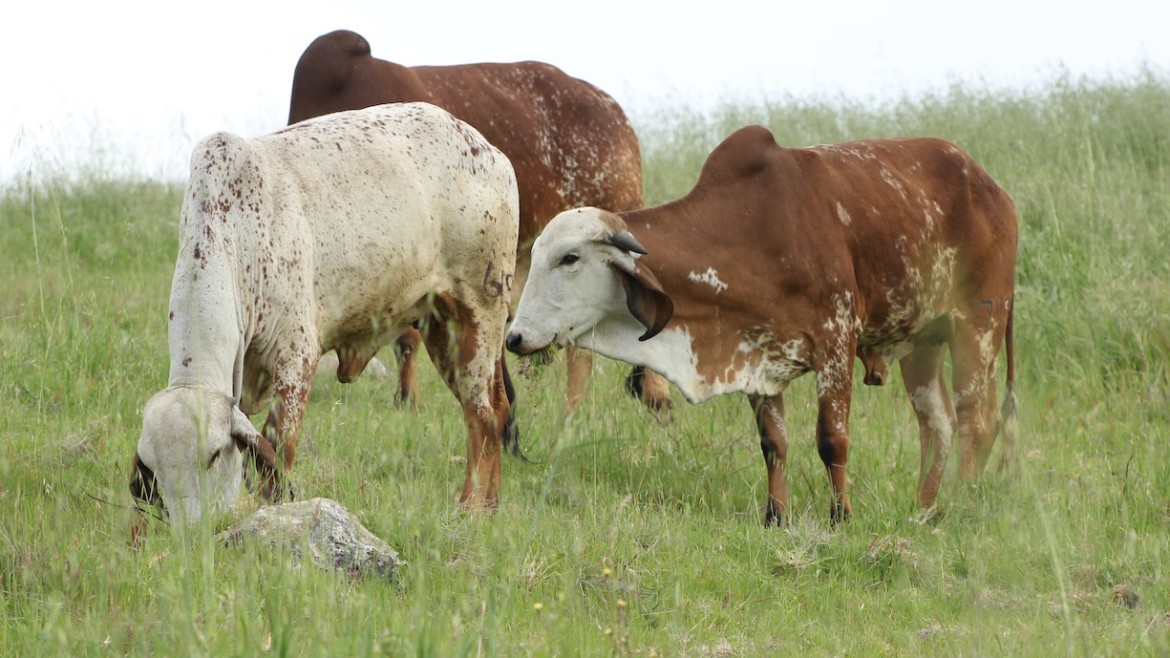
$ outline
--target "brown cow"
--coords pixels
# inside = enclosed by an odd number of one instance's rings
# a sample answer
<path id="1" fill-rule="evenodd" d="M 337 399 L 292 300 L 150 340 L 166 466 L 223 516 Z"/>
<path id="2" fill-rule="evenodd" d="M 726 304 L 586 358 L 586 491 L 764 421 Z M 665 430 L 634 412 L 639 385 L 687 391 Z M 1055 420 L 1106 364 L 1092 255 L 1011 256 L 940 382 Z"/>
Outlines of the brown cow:
<path id="1" fill-rule="evenodd" d="M 897 358 L 920 427 L 921 465 L 918 501 L 925 510 L 935 504 L 952 433 L 957 424 L 962 449 L 960 474 L 967 480 L 983 472 L 996 434 L 996 368 L 1000 347 L 1006 343 L 1006 390 L 1003 411 L 1005 453 L 1015 441 L 1012 326 L 1017 224 L 1012 200 L 969 156 L 952 144 L 936 139 L 871 140 L 801 149 L 782 149 L 767 129 L 755 125 L 735 132 L 711 153 L 692 192 L 679 200 L 654 208 L 616 214 L 594 208 L 576 209 L 555 217 L 533 246 L 531 272 L 506 340 L 508 349 L 525 355 L 551 346 L 573 344 L 662 372 L 694 404 L 724 393 L 745 392 L 755 412 L 768 478 L 767 524 L 778 523 L 790 507 L 785 463 L 788 443 L 781 395 L 790 379 L 815 371 L 818 400 L 817 445 L 835 493 L 830 516 L 836 523 L 851 514 L 846 472 L 854 354 L 861 354 L 871 375 L 884 374 L 885 364 Z M 948 347 L 953 359 L 953 406 L 945 386 L 943 360 Z"/>
<path id="2" fill-rule="evenodd" d="M 338 30 L 318 37 L 304 51 L 295 69 L 290 104 L 289 123 L 328 113 L 390 102 L 423 101 L 438 105 L 475 127 L 513 162 L 520 191 L 520 229 L 515 291 L 520 291 L 529 269 L 528 256 L 531 244 L 548 220 L 563 210 L 580 206 L 597 206 L 619 211 L 637 209 L 643 204 L 641 160 L 636 135 L 619 105 L 601 90 L 550 65 L 538 62 L 499 63 L 408 67 L 372 57 L 368 40 L 352 31 Z M 417 332 L 408 332 L 398 343 L 400 382 L 398 399 L 418 404 L 413 355 L 420 341 Z M 669 388 L 661 377 L 648 372 L 645 377 L 630 377 L 629 384 L 652 410 L 669 408 Z M 592 356 L 569 351 L 568 409 L 578 405 L 591 372 Z"/>

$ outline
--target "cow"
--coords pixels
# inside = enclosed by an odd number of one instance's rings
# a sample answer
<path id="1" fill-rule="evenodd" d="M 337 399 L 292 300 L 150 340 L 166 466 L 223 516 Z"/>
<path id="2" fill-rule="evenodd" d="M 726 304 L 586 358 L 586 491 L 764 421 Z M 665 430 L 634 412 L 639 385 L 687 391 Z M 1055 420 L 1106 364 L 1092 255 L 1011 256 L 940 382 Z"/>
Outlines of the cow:
<path id="1" fill-rule="evenodd" d="M 781 523 L 790 509 L 786 465 L 788 445 L 782 394 L 791 379 L 814 371 L 818 403 L 816 443 L 834 492 L 829 516 L 835 524 L 852 514 L 846 473 L 854 354 L 861 355 L 873 384 L 881 383 L 887 363 L 897 360 L 919 426 L 921 457 L 918 502 L 926 512 L 934 507 L 955 425 L 962 447 L 960 472 L 966 481 L 983 473 L 996 435 L 996 369 L 1001 345 L 1006 345 L 1006 391 L 1002 410 L 1005 451 L 1015 441 L 1015 408 L 1012 333 L 1017 226 L 1013 202 L 980 166 L 955 145 L 932 137 L 872 140 L 794 149 L 780 147 L 768 129 L 753 125 L 734 132 L 711 152 L 693 189 L 684 197 L 654 208 L 618 213 L 596 208 L 570 209 L 552 220 L 532 247 L 532 268 L 506 339 L 507 349 L 522 355 L 557 346 L 576 345 L 660 372 L 693 404 L 735 391 L 745 393 L 754 413 L 767 473 L 766 525 Z M 943 377 L 946 351 L 952 358 L 953 406 Z"/>
<path id="2" fill-rule="evenodd" d="M 197 143 L 191 158 L 190 177 L 181 211 L 178 254 L 171 289 L 168 318 L 170 373 L 167 387 L 147 401 L 131 479 L 133 497 L 162 505 L 179 526 L 231 506 L 239 494 L 246 461 L 256 464 L 264 497 L 278 501 L 288 488 L 282 474 L 293 466 L 296 443 L 317 363 L 325 350 L 337 351 L 337 378 L 344 383 L 358 377 L 374 354 L 414 322 L 420 324 L 431 360 L 461 405 L 467 431 L 466 477 L 459 501 L 467 509 L 493 509 L 498 503 L 501 446 L 515 450 L 510 394 L 502 347 L 512 286 L 518 230 L 518 191 L 509 160 L 470 126 L 441 109 L 423 102 L 345 112 L 299 123 L 253 140 L 218 132 Z M 269 411 L 261 433 L 247 416 Z"/>
<path id="3" fill-rule="evenodd" d="M 517 294 L 527 276 L 530 245 L 542 228 L 557 212 L 580 206 L 598 206 L 617 211 L 637 209 L 643 205 L 641 158 L 636 135 L 620 106 L 605 92 L 550 65 L 536 61 L 408 67 L 372 57 L 369 41 L 353 31 L 339 30 L 319 36 L 304 51 L 295 68 L 290 101 L 289 124 L 328 113 L 390 102 L 424 101 L 440 106 L 472 125 L 513 162 L 520 191 L 520 222 L 518 260 L 516 267 Z M 668 384 L 653 372 L 627 377 L 627 388 L 664 419 L 669 418 L 670 394 Z M 398 342 L 399 384 L 396 400 L 417 406 L 418 394 L 413 355 L 418 347 L 418 333 L 408 332 Z M 569 349 L 566 409 L 578 407 L 591 375 L 592 356 Z"/>

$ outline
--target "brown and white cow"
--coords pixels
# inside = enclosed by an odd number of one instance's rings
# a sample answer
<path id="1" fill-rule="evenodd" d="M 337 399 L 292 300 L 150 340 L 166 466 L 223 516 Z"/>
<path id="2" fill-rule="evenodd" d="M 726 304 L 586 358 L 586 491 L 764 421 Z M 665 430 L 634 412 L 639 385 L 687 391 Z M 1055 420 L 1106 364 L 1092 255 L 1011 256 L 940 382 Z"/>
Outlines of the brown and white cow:
<path id="1" fill-rule="evenodd" d="M 428 353 L 462 407 L 467 431 L 467 472 L 460 503 L 469 508 L 494 508 L 499 495 L 501 445 L 514 440 L 502 351 L 518 233 L 518 196 L 509 160 L 470 126 L 431 104 L 416 103 L 381 106 L 309 120 L 253 140 L 219 132 L 199 142 L 192 155 L 190 179 L 181 212 L 179 246 L 169 305 L 170 372 L 168 386 L 147 403 L 130 486 L 135 497 L 164 504 L 173 521 L 182 524 L 232 505 L 240 492 L 244 454 L 255 459 L 270 494 L 283 490 L 275 480 L 291 466 L 316 364 L 325 350 L 337 350 L 339 381 L 358 377 L 372 356 L 414 322 L 423 322 Z M 269 411 L 261 435 L 247 415 Z"/>
<path id="2" fill-rule="evenodd" d="M 897 359 L 920 427 L 921 465 L 918 501 L 925 510 L 934 504 L 955 425 L 962 445 L 961 475 L 972 479 L 984 470 L 997 430 L 995 371 L 1000 348 L 1006 341 L 1005 450 L 1014 439 L 1012 326 L 1017 225 L 1013 203 L 980 166 L 955 145 L 936 139 L 871 140 L 799 149 L 781 148 L 767 129 L 755 125 L 735 132 L 711 153 L 693 190 L 681 199 L 653 208 L 617 214 L 594 208 L 569 210 L 552 220 L 532 247 L 532 269 L 506 340 L 508 349 L 524 355 L 555 345 L 577 345 L 661 372 L 694 404 L 732 391 L 746 393 L 755 412 L 768 478 L 767 524 L 780 521 L 790 507 L 785 463 L 789 444 L 781 396 L 789 381 L 812 370 L 816 375 L 818 403 L 817 445 L 835 491 L 830 517 L 837 522 L 851 513 L 846 474 L 854 354 L 863 356 L 872 384 L 884 379 L 885 363 Z M 943 362 L 948 347 L 953 358 L 953 406 L 945 386 Z"/>
<path id="3" fill-rule="evenodd" d="M 353 31 L 339 30 L 318 37 L 306 48 L 295 68 L 289 112 L 289 123 L 333 112 L 390 102 L 425 101 L 440 106 L 475 127 L 510 159 L 515 169 L 520 193 L 520 222 L 518 260 L 516 267 L 517 295 L 527 275 L 531 243 L 546 223 L 560 211 L 580 206 L 596 206 L 618 211 L 637 209 L 643 205 L 641 158 L 637 138 L 621 107 L 605 92 L 550 65 L 536 61 L 408 67 L 372 57 L 369 41 Z M 400 384 L 397 399 L 418 404 L 413 355 L 418 345 L 418 333 L 407 332 L 398 343 Z M 591 372 L 592 356 L 569 350 L 568 409 L 579 404 Z M 655 411 L 670 406 L 669 387 L 659 376 L 650 373 L 630 379 L 644 402 Z"/>

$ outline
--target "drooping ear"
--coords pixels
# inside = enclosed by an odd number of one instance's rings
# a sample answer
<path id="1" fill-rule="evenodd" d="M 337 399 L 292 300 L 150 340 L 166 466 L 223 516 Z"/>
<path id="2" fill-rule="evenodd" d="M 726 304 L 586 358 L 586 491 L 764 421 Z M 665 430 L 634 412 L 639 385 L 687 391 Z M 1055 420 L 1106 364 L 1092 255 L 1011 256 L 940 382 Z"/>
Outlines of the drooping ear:
<path id="1" fill-rule="evenodd" d="M 281 491 L 281 476 L 275 448 L 266 437 L 256 430 L 249 419 L 237 406 L 232 405 L 231 436 L 239 450 L 250 458 L 261 480 L 259 490 L 264 499 L 270 501 L 278 497 Z"/>
<path id="2" fill-rule="evenodd" d="M 673 303 L 651 271 L 637 259 L 620 259 L 610 263 L 618 273 L 626 295 L 627 306 L 632 315 L 646 328 L 646 332 L 638 338 L 641 342 L 647 340 L 659 333 L 665 326 L 673 314 Z"/>
<path id="3" fill-rule="evenodd" d="M 156 477 L 152 470 L 143 463 L 136 451 L 133 461 L 129 486 L 130 492 L 135 502 L 135 507 L 139 513 L 137 517 L 131 526 L 128 544 L 131 548 L 137 549 L 141 547 L 148 523 L 148 511 L 139 505 L 137 501 L 142 501 L 149 505 L 162 507 L 162 501 L 160 496 Z M 154 515 L 156 518 L 163 519 L 163 517 Z"/>
<path id="4" fill-rule="evenodd" d="M 161 500 L 155 475 L 152 470 L 143 463 L 136 451 L 133 461 L 129 486 L 130 492 L 133 498 L 154 505 L 160 504 Z"/>

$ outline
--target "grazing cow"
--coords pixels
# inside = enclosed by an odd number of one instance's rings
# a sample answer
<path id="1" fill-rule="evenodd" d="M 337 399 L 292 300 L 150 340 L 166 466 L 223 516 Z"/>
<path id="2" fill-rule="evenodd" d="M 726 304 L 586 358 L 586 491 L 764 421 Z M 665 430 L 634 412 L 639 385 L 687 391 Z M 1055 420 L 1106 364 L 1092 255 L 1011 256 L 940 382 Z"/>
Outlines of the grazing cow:
<path id="1" fill-rule="evenodd" d="M 440 106 L 472 125 L 513 162 L 520 193 L 520 222 L 518 260 L 516 267 L 517 294 L 527 276 L 529 248 L 544 225 L 560 211 L 580 206 L 596 206 L 618 211 L 637 209 L 643 204 L 641 160 L 636 135 L 619 105 L 604 92 L 545 63 L 531 62 L 408 67 L 372 57 L 369 41 L 352 31 L 338 30 L 318 37 L 306 48 L 295 68 L 288 121 L 292 123 L 328 113 L 390 102 L 424 101 Z M 418 335 L 408 331 L 397 343 L 400 382 L 398 400 L 418 404 L 413 355 L 418 345 Z M 666 410 L 670 405 L 669 388 L 659 375 L 649 373 L 628 379 L 628 384 L 652 410 Z M 573 410 L 579 403 L 591 372 L 592 356 L 569 350 L 567 407 Z"/>
<path id="2" fill-rule="evenodd" d="M 169 304 L 170 376 L 168 386 L 147 403 L 130 486 L 135 497 L 162 504 L 179 524 L 199 517 L 207 504 L 218 510 L 233 504 L 241 485 L 243 453 L 255 460 L 269 497 L 280 495 L 280 473 L 290 467 L 316 364 L 325 350 L 337 350 L 337 378 L 344 383 L 360 375 L 372 356 L 413 322 L 421 322 L 431 360 L 461 404 L 467 430 L 467 472 L 460 503 L 467 508 L 493 508 L 498 500 L 501 444 L 514 442 L 502 348 L 512 282 L 518 227 L 518 193 L 510 162 L 470 126 L 431 104 L 411 103 L 342 113 L 296 124 L 251 141 L 220 132 L 201 141 L 192 154 L 190 180 L 181 212 L 179 248 Z M 269 411 L 261 435 L 245 415 Z"/>
<path id="3" fill-rule="evenodd" d="M 983 471 L 996 434 L 995 373 L 1000 346 L 1006 342 L 1007 368 L 1003 421 L 1014 421 L 1012 326 L 1017 227 L 1012 200 L 968 155 L 950 143 L 935 139 L 872 140 L 800 149 L 782 149 L 767 129 L 755 125 L 735 132 L 711 153 L 693 190 L 681 199 L 650 209 L 616 214 L 595 208 L 569 210 L 552 220 L 532 248 L 532 269 L 506 340 L 508 349 L 523 355 L 555 345 L 573 344 L 662 372 L 693 404 L 730 392 L 745 392 L 754 410 L 768 476 L 767 524 L 778 523 L 790 508 L 785 466 L 788 444 L 781 393 L 791 379 L 815 371 L 818 401 L 817 445 L 835 493 L 830 516 L 835 523 L 851 514 L 846 472 L 854 354 L 861 354 L 873 383 L 880 383 L 888 361 L 897 359 L 919 424 L 922 455 L 918 500 L 925 510 L 934 506 L 953 429 L 957 426 L 962 447 L 961 474 L 970 479 Z M 953 407 L 945 387 L 943 363 L 947 347 L 953 359 Z M 1005 427 L 1005 450 L 1014 439 L 1013 423 Z"/>

